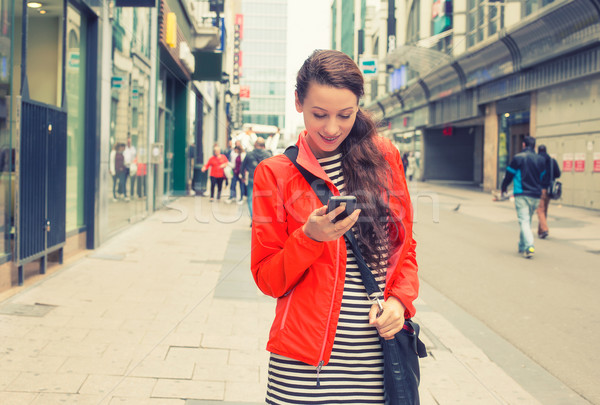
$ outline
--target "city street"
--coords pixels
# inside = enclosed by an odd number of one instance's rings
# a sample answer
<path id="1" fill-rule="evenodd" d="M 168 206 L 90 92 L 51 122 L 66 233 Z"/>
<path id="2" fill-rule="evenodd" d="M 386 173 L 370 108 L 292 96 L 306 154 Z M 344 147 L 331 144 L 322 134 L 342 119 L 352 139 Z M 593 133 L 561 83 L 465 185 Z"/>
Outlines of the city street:
<path id="1" fill-rule="evenodd" d="M 486 325 L 560 380 L 593 403 L 600 403 L 599 371 L 600 351 L 595 347 L 600 330 L 599 296 L 600 212 L 562 207 L 555 201 L 551 202 L 549 213 L 550 236 L 545 240 L 536 239 L 536 256 L 528 261 L 517 253 L 519 229 L 512 201 L 492 202 L 491 196 L 472 189 L 443 187 L 425 183 L 415 183 L 413 201 L 417 200 L 417 224 L 415 228 L 421 279 L 442 293 L 457 305 Z M 469 336 L 488 348 L 486 352 L 495 362 L 504 366 L 513 377 L 522 376 L 519 382 L 530 391 L 536 392 L 543 403 L 551 403 L 539 389 L 515 359 L 510 358 L 485 337 Z M 537 231 L 537 217 L 532 226 Z M 443 312 L 445 308 L 435 308 Z"/>
<path id="2" fill-rule="evenodd" d="M 159 405 L 263 404 L 268 356 L 265 347 L 275 302 L 257 291 L 250 274 L 250 227 L 245 205 L 209 204 L 207 197 L 184 197 L 119 234 L 98 249 L 39 280 L 0 296 L 0 403 L 12 405 L 94 404 Z M 425 183 L 411 184 L 416 210 L 416 235 L 422 285 L 416 316 L 430 356 L 421 361 L 421 404 L 523 404 L 576 405 L 599 403 L 596 341 L 599 330 L 598 300 L 591 292 L 598 284 L 591 265 L 597 262 L 599 218 L 598 213 L 554 205 L 550 207 L 550 239 L 536 242 L 537 256 L 529 261 L 516 254 L 518 227 L 511 202 L 493 203 L 490 195 L 464 188 Z"/>

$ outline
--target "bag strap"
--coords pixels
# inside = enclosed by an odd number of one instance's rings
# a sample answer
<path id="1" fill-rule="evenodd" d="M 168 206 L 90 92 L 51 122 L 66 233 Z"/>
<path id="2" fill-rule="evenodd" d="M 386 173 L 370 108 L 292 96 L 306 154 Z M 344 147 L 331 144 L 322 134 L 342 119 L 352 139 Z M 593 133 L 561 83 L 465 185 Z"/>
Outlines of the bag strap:
<path id="1" fill-rule="evenodd" d="M 297 163 L 298 148 L 295 144 L 285 150 L 284 154 L 295 166 L 309 184 L 323 205 L 327 205 L 329 199 L 333 194 L 322 179 L 320 179 Z M 376 280 L 362 255 L 355 237 L 351 229 L 343 235 L 350 244 L 356 258 L 363 282 L 370 298 L 373 294 L 382 295 L 382 292 Z"/>
<path id="2" fill-rule="evenodd" d="M 316 176 L 297 163 L 298 149 L 297 145 L 292 145 L 285 150 L 284 154 L 294 165 L 303 176 L 309 184 L 323 205 L 327 205 L 329 197 L 333 195 L 330 190 L 327 186 L 324 180 L 321 179 Z"/>

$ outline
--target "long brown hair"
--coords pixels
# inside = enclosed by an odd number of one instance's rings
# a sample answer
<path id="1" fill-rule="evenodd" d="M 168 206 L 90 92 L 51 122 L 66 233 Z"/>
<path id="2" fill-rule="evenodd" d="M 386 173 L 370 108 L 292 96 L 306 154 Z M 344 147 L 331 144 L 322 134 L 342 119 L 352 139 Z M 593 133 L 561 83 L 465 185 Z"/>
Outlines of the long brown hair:
<path id="1" fill-rule="evenodd" d="M 362 213 L 357 223 L 358 229 L 358 239 L 364 259 L 382 272 L 381 266 L 387 264 L 387 255 L 390 243 L 388 235 L 390 220 L 392 214 L 387 203 L 390 194 L 386 184 L 390 167 L 374 140 L 377 135 L 375 122 L 366 113 L 359 108 L 353 128 L 341 146 L 342 156 L 342 168 L 345 184 L 345 194 L 356 196 Z M 304 63 L 298 73 L 296 83 L 296 89 L 299 102 L 303 103 L 311 82 L 340 89 L 348 89 L 354 93 L 358 100 L 364 95 L 364 79 L 356 63 L 344 53 L 333 50 L 316 50 Z"/>

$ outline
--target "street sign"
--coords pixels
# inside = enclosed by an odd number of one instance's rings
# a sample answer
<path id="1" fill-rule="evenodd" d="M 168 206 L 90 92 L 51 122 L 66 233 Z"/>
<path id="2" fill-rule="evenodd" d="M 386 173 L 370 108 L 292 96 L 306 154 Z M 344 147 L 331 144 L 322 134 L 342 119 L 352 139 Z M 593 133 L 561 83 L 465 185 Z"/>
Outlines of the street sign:
<path id="1" fill-rule="evenodd" d="M 366 59 L 361 59 L 359 65 L 360 69 L 363 74 L 363 75 L 368 76 L 376 75 L 377 73 L 377 63 L 376 59 L 370 58 L 364 58 Z"/>

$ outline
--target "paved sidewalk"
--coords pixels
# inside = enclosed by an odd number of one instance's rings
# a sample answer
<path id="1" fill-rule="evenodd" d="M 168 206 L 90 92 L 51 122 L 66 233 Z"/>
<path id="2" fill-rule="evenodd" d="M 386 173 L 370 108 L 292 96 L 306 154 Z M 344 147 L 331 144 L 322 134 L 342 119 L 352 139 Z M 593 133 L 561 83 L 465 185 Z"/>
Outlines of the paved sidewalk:
<path id="1" fill-rule="evenodd" d="M 82 259 L 62 269 L 0 303 L 0 403 L 10 405 L 96 404 L 155 405 L 257 404 L 264 401 L 268 355 L 265 349 L 275 301 L 258 293 L 249 271 L 250 249 L 250 228 L 245 206 L 208 203 L 207 197 L 180 198 L 167 210 L 160 211 L 120 234 Z M 452 324 L 428 305 L 427 296 L 417 302 L 419 312 L 416 321 L 420 323 L 430 356 L 422 360 L 421 404 L 540 404 L 534 398 L 493 362 Z"/>

